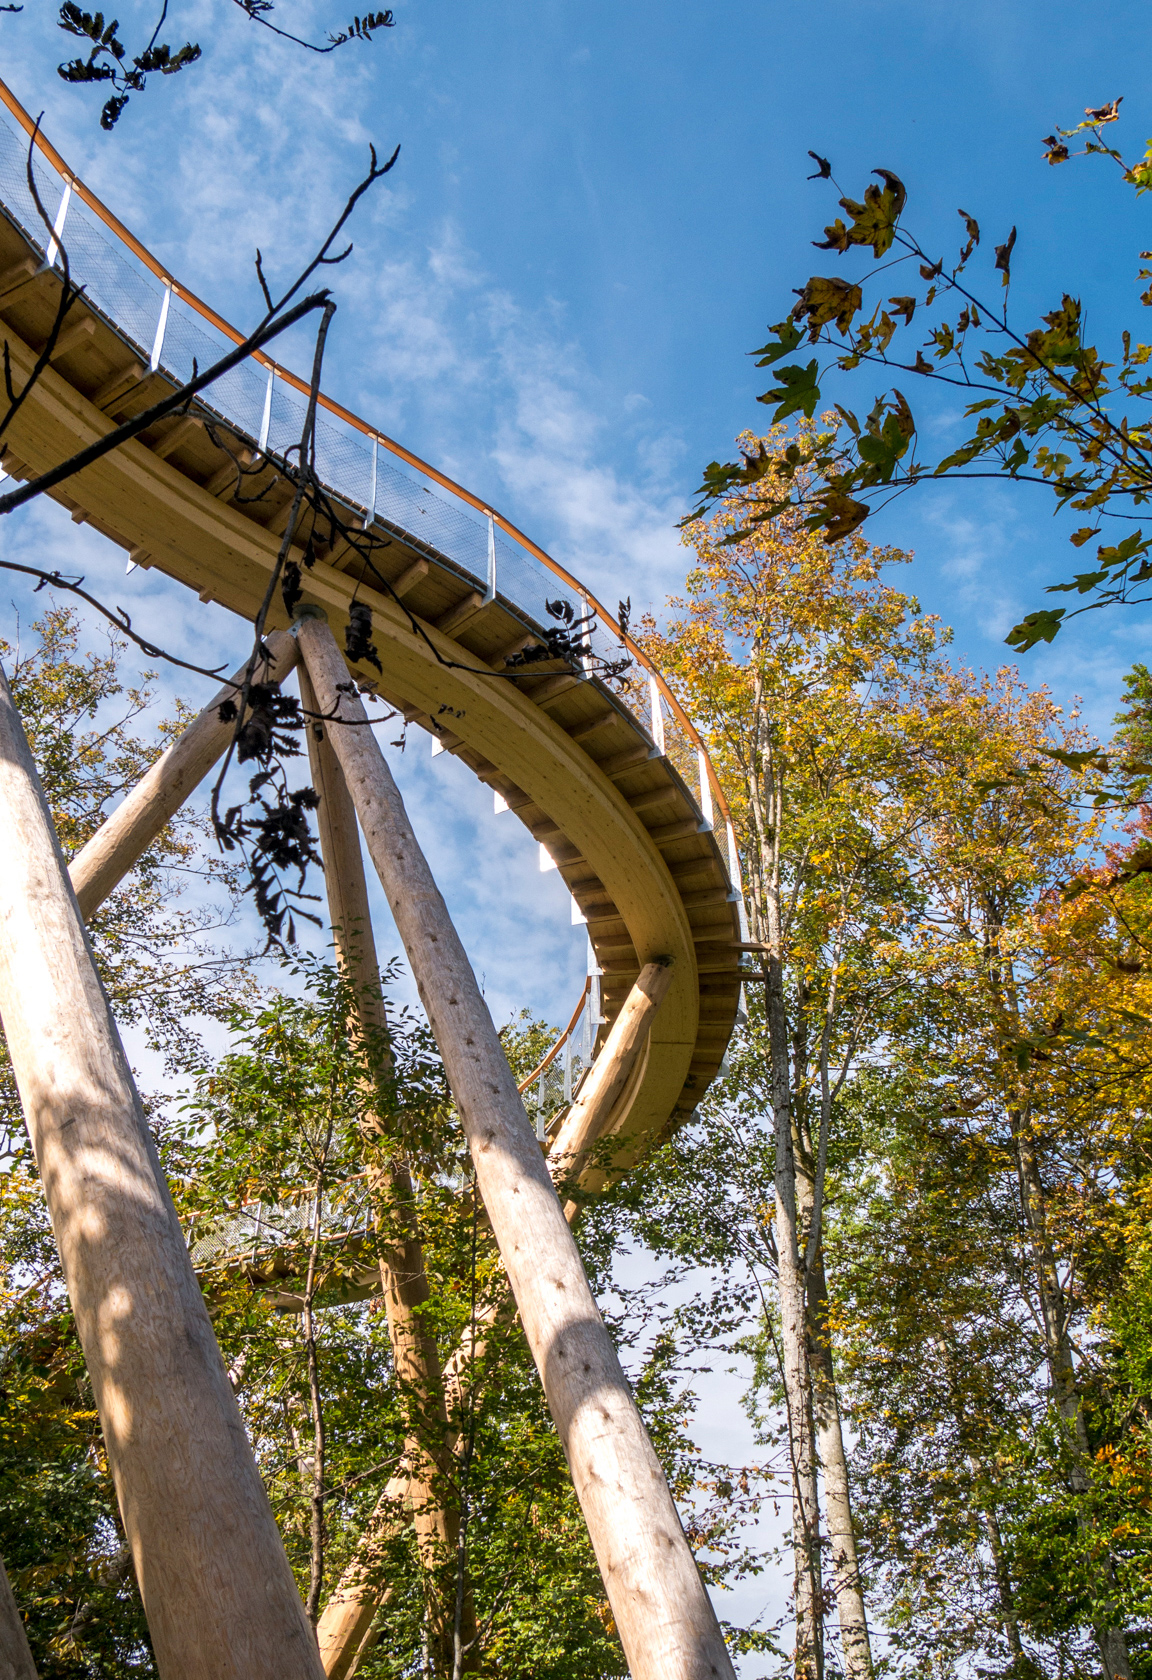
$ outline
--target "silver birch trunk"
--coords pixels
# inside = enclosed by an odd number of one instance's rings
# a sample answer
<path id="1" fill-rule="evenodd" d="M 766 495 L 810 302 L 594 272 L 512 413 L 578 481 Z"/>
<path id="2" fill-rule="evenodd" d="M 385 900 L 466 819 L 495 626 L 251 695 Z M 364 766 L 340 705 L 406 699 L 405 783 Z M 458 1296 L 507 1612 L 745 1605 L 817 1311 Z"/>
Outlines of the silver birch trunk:
<path id="1" fill-rule="evenodd" d="M 755 842 L 749 861 L 758 931 L 770 950 L 766 960 L 766 1013 L 770 1047 L 775 1149 L 775 1221 L 782 1362 L 793 1491 L 794 1596 L 796 1621 L 795 1680 L 823 1680 L 823 1598 L 816 1457 L 814 1447 L 812 1376 L 808 1350 L 806 1286 L 798 1205 L 792 1105 L 790 1039 L 784 984 L 785 943 L 781 897 L 781 834 L 784 817 L 784 777 L 765 740 L 759 740 L 756 758 L 767 770 L 748 779 Z M 760 733 L 766 728 L 758 679 L 755 710 Z"/>

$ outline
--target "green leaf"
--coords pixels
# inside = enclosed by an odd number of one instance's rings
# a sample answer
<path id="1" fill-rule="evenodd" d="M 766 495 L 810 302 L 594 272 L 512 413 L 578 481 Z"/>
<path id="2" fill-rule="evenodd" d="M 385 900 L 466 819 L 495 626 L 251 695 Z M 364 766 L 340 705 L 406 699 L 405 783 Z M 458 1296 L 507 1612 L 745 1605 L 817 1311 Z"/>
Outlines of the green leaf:
<path id="1" fill-rule="evenodd" d="M 1056 609 L 1044 609 L 1028 614 L 1005 638 L 1005 644 L 1020 651 L 1027 651 L 1041 641 L 1051 643 L 1061 627 L 1061 622 L 1067 609 Z"/>
<path id="2" fill-rule="evenodd" d="M 815 358 L 804 367 L 794 365 L 780 369 L 777 376 L 781 383 L 757 399 L 764 404 L 775 402 L 779 405 L 773 415 L 773 424 L 777 423 L 800 410 L 810 419 L 820 399 L 820 389 L 818 383 L 818 362 Z"/>
<path id="3" fill-rule="evenodd" d="M 803 334 L 790 318 L 773 326 L 771 330 L 777 335 L 777 342 L 771 342 L 750 353 L 759 358 L 756 365 L 763 366 L 772 365 L 784 355 L 792 352 L 802 340 Z"/>

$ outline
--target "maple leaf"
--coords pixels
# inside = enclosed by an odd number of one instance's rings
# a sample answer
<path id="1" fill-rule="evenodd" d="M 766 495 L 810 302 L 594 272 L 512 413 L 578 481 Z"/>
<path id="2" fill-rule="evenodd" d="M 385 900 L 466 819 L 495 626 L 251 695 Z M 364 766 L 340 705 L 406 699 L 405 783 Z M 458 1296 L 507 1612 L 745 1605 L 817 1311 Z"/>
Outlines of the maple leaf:
<path id="1" fill-rule="evenodd" d="M 906 202 L 906 191 L 900 179 L 890 171 L 878 168 L 872 172 L 884 180 L 883 189 L 872 183 L 866 188 L 862 204 L 846 197 L 840 200 L 840 205 L 853 219 L 851 228 L 840 219 L 825 229 L 826 239 L 822 242 L 812 242 L 820 249 L 834 249 L 844 254 L 851 246 L 870 246 L 878 259 L 891 248 L 897 222 Z"/>
<path id="2" fill-rule="evenodd" d="M 804 286 L 792 311 L 793 319 L 806 320 L 811 341 L 815 341 L 820 326 L 834 322 L 842 334 L 847 334 L 851 321 L 862 305 L 862 291 L 860 286 L 835 277 L 813 276 Z"/>

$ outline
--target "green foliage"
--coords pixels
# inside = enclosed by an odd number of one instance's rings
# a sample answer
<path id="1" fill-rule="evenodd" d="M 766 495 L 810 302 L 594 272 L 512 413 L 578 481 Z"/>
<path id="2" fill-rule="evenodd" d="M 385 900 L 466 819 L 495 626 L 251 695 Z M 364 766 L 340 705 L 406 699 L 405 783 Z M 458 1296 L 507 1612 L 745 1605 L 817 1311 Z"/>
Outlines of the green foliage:
<path id="1" fill-rule="evenodd" d="M 759 366 L 774 365 L 777 383 L 759 399 L 773 406 L 774 425 L 799 412 L 814 418 L 829 374 L 870 366 L 924 378 L 968 395 L 969 436 L 939 458 L 926 453 L 910 404 L 897 387 L 879 396 L 863 420 L 843 406 L 800 435 L 796 449 L 744 508 L 744 529 L 776 520 L 789 509 L 800 510 L 806 526 L 836 543 L 859 526 L 894 493 L 928 481 L 989 478 L 1044 486 L 1054 495 L 1057 511 L 1068 508 L 1089 516 L 1070 539 L 1078 547 L 1100 535 L 1103 518 L 1134 522 L 1152 491 L 1152 442 L 1148 413 L 1152 384 L 1147 371 L 1152 349 L 1125 331 L 1111 361 L 1086 340 L 1082 302 L 1068 294 L 1031 329 L 1009 319 L 1009 292 L 1016 228 L 994 250 L 990 277 L 1000 276 L 999 295 L 986 295 L 970 273 L 982 236 L 977 220 L 961 208 L 964 241 L 950 257 L 943 237 L 931 253 L 905 222 L 906 190 L 892 171 L 879 169 L 883 186 L 868 185 L 862 203 L 843 195 L 839 203 L 852 220 L 835 219 L 816 246 L 849 258 L 866 250 L 883 263 L 870 278 L 810 277 L 788 316 L 771 329 L 774 337 L 756 353 Z M 1091 608 L 1149 599 L 1144 587 L 1152 578 L 1152 542 L 1139 528 L 1115 542 L 1098 543 L 1096 566 L 1050 588 L 1092 598 L 1076 608 L 1041 609 L 1027 615 L 1007 638 L 1020 651 L 1053 639 L 1067 619 Z M 1086 113 L 1086 121 L 1045 141 L 1050 165 L 1068 160 L 1070 138 L 1086 136 L 1083 153 L 1107 157 L 1138 193 L 1150 189 L 1152 153 L 1134 165 L 1104 140 L 1103 128 L 1119 119 L 1118 101 Z M 741 461 L 708 465 L 694 519 L 734 491 L 761 483 L 764 462 L 747 456 Z M 922 286 L 905 294 L 865 298 L 865 291 L 895 263 L 915 264 Z M 823 360 L 777 366 L 804 337 L 832 352 Z M 827 160 L 819 159 L 817 179 L 835 182 Z M 1140 269 L 1140 280 L 1152 280 L 1152 269 Z M 1140 299 L 1152 306 L 1152 285 Z"/>

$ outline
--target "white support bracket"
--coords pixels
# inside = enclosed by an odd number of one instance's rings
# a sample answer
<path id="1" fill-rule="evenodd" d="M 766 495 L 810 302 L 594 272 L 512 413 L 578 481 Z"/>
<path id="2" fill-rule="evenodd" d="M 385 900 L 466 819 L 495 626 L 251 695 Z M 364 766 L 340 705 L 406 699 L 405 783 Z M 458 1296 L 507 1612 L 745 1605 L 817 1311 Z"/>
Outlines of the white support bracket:
<path id="1" fill-rule="evenodd" d="M 148 368 L 155 373 L 159 368 L 164 345 L 173 286 L 168 282 L 164 289 L 156 331 Z"/>
<path id="2" fill-rule="evenodd" d="M 698 750 L 698 763 L 700 786 L 700 808 L 709 832 L 714 828 L 714 815 L 708 758 L 702 746 Z"/>
<path id="3" fill-rule="evenodd" d="M 493 515 L 488 513 L 487 585 L 482 604 L 487 605 L 495 600 L 497 584 L 497 560 L 495 536 L 495 527 Z"/>
<path id="4" fill-rule="evenodd" d="M 661 757 L 666 755 L 665 737 L 661 690 L 655 674 L 650 674 L 649 679 L 651 725 L 650 732 L 654 743 Z"/>
<path id="5" fill-rule="evenodd" d="M 45 260 L 48 267 L 55 266 L 59 251 L 59 242 L 62 237 L 72 194 L 72 182 L 69 178 L 65 184 L 53 227 L 53 235 L 47 248 Z"/>
<path id="6" fill-rule="evenodd" d="M 259 439 L 259 447 L 262 452 L 266 451 L 269 437 L 272 405 L 273 385 L 275 374 L 274 368 L 269 367 Z"/>

